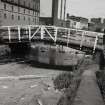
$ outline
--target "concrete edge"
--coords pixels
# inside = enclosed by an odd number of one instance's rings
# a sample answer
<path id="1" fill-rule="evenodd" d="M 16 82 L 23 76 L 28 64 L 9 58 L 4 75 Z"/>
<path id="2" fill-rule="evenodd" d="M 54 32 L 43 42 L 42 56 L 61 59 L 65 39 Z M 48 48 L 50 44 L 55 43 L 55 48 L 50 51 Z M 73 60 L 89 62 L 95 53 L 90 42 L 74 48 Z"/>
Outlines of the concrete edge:
<path id="1" fill-rule="evenodd" d="M 43 76 L 31 75 L 24 75 L 20 76 L 2 76 L 1 75 L 0 80 L 23 80 L 34 79 L 47 78 L 47 76 Z"/>

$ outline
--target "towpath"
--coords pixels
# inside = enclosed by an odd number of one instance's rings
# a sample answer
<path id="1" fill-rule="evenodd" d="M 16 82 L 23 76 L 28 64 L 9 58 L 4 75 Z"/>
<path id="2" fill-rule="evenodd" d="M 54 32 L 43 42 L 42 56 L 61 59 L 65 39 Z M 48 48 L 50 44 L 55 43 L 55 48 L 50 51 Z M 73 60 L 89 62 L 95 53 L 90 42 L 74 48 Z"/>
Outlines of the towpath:
<path id="1" fill-rule="evenodd" d="M 85 70 L 82 76 L 82 80 L 80 84 L 80 86 L 77 92 L 77 95 L 74 101 L 73 105 L 104 105 L 104 104 L 100 91 L 98 86 L 96 82 L 96 78 L 95 73 L 98 69 L 98 65 L 94 64 L 95 65 L 92 65 Z"/>

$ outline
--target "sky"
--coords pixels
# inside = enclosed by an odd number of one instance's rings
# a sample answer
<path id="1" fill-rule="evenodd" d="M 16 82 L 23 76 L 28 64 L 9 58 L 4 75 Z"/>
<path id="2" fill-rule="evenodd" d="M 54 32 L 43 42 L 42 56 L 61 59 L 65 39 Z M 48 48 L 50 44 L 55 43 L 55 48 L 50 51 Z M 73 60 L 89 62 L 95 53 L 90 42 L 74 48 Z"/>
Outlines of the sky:
<path id="1" fill-rule="evenodd" d="M 100 17 L 105 18 L 105 0 L 67 0 L 67 7 L 66 5 L 67 9 L 66 7 L 67 13 L 69 13 L 71 15 L 86 17 L 86 18 L 97 17 L 95 18 Z M 47 16 L 51 16 L 51 11 L 52 3 L 51 5 L 52 1 L 53 0 L 40 0 L 41 4 L 41 15 L 44 16 L 44 15 Z"/>
<path id="2" fill-rule="evenodd" d="M 100 17 L 105 18 L 105 0 L 67 0 L 67 12 L 71 15 L 80 16 L 89 18 L 94 17 Z"/>
<path id="3" fill-rule="evenodd" d="M 52 11 L 52 0 L 40 0 L 40 13 L 41 11 L 40 16 L 43 17 L 51 17 Z"/>

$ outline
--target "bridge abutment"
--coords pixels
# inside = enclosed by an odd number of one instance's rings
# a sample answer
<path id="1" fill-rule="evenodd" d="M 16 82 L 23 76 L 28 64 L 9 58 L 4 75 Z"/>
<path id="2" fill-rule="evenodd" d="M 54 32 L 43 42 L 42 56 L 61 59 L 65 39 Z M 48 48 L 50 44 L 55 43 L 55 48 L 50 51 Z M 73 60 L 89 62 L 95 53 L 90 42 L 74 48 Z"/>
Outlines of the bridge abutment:
<path id="1" fill-rule="evenodd" d="M 101 57 L 101 52 L 100 51 L 96 51 L 93 55 L 93 60 L 98 64 L 100 64 L 100 59 L 101 61 L 100 55 Z"/>
<path id="2" fill-rule="evenodd" d="M 11 50 L 11 55 L 14 57 L 20 57 L 24 58 L 25 56 L 29 54 L 30 50 L 30 43 L 12 43 L 8 45 L 10 46 L 9 47 Z"/>

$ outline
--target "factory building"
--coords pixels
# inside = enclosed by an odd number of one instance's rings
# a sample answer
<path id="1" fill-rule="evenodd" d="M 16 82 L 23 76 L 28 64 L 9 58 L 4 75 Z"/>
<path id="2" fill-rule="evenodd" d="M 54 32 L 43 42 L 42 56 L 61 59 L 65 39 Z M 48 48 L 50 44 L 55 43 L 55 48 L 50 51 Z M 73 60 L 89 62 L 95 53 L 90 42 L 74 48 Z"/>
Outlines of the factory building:
<path id="1" fill-rule="evenodd" d="M 40 8 L 40 0 L 0 0 L 0 25 L 5 25 L 3 26 L 8 25 L 30 25 L 35 24 L 33 25 L 38 24 L 39 24 Z"/>
<path id="2" fill-rule="evenodd" d="M 66 0 L 42 0 L 40 1 L 41 3 L 41 7 L 40 5 L 41 10 L 40 13 L 41 11 L 40 19 L 42 24 L 46 23 L 44 24 L 46 25 L 50 25 L 48 24 L 52 25 L 65 27 L 65 23 L 66 11 Z M 50 20 L 50 21 L 47 20 L 51 19 Z"/>
<path id="3" fill-rule="evenodd" d="M 55 15 L 56 15 L 58 19 L 63 20 L 65 20 L 66 6 L 66 0 L 53 0 L 53 5 L 52 14 L 55 13 Z"/>

